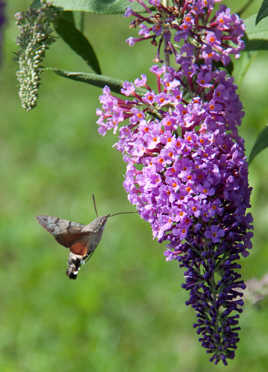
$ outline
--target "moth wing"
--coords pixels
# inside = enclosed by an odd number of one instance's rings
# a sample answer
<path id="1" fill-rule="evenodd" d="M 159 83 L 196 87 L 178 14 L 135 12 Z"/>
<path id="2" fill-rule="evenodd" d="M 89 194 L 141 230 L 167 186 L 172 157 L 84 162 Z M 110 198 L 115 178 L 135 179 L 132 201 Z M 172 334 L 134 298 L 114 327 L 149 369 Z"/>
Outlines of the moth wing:
<path id="1" fill-rule="evenodd" d="M 75 251 L 85 251 L 89 235 L 88 231 L 82 231 L 85 225 L 76 222 L 72 222 L 67 220 L 58 218 L 58 217 L 47 216 L 41 215 L 43 216 L 37 216 L 38 221 L 48 232 L 52 234 L 58 243 L 66 247 L 71 249 L 73 252 L 72 248 L 74 245 L 74 253 L 79 254 L 79 253 Z M 82 250 L 82 243 L 84 247 Z"/>
<path id="2" fill-rule="evenodd" d="M 87 249 L 88 233 L 82 232 L 78 232 L 76 233 L 70 233 L 60 234 L 56 236 L 54 236 L 57 242 L 67 248 L 70 248 L 71 251 L 76 254 L 84 255 L 85 254 L 81 252 L 83 252 Z"/>

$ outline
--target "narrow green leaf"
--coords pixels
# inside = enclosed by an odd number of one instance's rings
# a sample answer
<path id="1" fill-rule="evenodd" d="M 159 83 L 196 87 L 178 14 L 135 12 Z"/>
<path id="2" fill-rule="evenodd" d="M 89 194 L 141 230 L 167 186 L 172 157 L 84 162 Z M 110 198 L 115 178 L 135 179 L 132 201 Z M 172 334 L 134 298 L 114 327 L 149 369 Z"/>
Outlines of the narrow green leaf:
<path id="1" fill-rule="evenodd" d="M 258 39 L 260 40 L 249 40 L 246 42 L 246 46 L 245 51 L 255 51 L 268 50 L 268 40 L 264 40 Z"/>
<path id="2" fill-rule="evenodd" d="M 117 93 L 121 93 L 122 83 L 123 85 L 123 80 L 121 80 L 102 75 L 98 75 L 93 73 L 75 72 L 66 71 L 54 68 L 49 68 L 46 70 L 51 70 L 53 71 L 60 76 L 73 80 L 82 82 L 102 88 L 106 85 L 108 85 L 113 92 Z"/>
<path id="3" fill-rule="evenodd" d="M 259 134 L 253 147 L 250 153 L 248 163 L 250 164 L 252 161 L 257 155 L 258 154 L 267 147 L 268 147 L 268 126 L 266 126 Z"/>
<path id="4" fill-rule="evenodd" d="M 69 46 L 76 53 L 85 60 L 85 61 L 96 73 L 100 74 L 101 72 L 98 60 L 94 51 L 91 45 L 87 39 L 75 26 L 74 20 L 72 12 L 64 12 L 54 21 L 54 27 L 56 31 L 61 37 Z"/>
<path id="5" fill-rule="evenodd" d="M 92 13 L 103 14 L 120 14 L 124 13 L 126 8 L 131 6 L 131 8 L 139 12 L 144 11 L 143 7 L 137 3 L 131 3 L 127 0 L 49 0 L 54 5 L 60 7 L 65 11 L 69 10 L 76 11 L 84 11 Z"/>
<path id="6" fill-rule="evenodd" d="M 268 0 L 263 0 L 263 2 L 258 12 L 256 19 L 256 25 L 264 18 L 268 16 Z"/>
<path id="7" fill-rule="evenodd" d="M 245 20 L 246 32 L 246 36 L 244 39 L 246 47 L 244 51 L 268 50 L 268 18 L 264 19 L 261 23 L 261 24 L 256 25 L 255 21 L 256 19 L 256 15 L 253 15 Z"/>

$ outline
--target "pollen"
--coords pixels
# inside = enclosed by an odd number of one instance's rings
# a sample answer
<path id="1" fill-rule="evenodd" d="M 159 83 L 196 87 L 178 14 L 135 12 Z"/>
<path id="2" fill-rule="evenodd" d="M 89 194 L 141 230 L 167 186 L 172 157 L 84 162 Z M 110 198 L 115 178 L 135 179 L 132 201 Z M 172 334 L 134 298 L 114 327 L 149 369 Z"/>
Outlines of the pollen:
<path id="1" fill-rule="evenodd" d="M 172 187 L 175 188 L 177 187 L 177 183 L 173 182 L 175 183 L 172 183 Z"/>
<path id="2" fill-rule="evenodd" d="M 210 104 L 209 106 L 210 110 L 214 110 L 215 109 L 215 105 L 214 104 Z"/>

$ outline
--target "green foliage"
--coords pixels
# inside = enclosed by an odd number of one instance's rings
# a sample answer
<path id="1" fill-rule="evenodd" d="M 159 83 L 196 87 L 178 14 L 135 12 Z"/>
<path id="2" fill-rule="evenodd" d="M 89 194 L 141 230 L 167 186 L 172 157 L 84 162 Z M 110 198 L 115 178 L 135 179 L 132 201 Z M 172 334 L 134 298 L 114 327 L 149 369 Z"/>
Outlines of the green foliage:
<path id="1" fill-rule="evenodd" d="M 81 57 L 85 60 L 85 61 L 97 74 L 101 74 L 101 71 L 97 57 L 90 43 L 86 37 L 75 27 L 74 18 L 72 12 L 64 12 L 58 16 L 54 21 L 54 27 L 59 36 L 69 45 L 71 49 Z"/>
<path id="2" fill-rule="evenodd" d="M 245 51 L 266 50 L 268 50 L 268 18 L 264 19 L 260 24 L 256 25 L 256 15 L 252 15 L 252 16 L 246 19 L 245 22 L 247 37 L 245 41 L 246 42 L 246 46 Z"/>
<path id="3" fill-rule="evenodd" d="M 250 153 L 249 159 L 249 163 L 251 163 L 254 158 L 263 150 L 268 147 L 268 127 L 265 127 L 259 134 L 253 147 Z"/>
<path id="4" fill-rule="evenodd" d="M 28 1 L 14 0 L 8 3 L 9 23 L 5 33 L 4 64 L 0 72 L 1 137 L 0 141 L 1 173 L 0 257 L 1 261 L 0 288 L 1 307 L 0 370 L 4 372 L 45 372 L 57 370 L 67 372 L 116 372 L 120 371 L 137 372 L 211 372 L 220 371 L 265 372 L 268 368 L 268 330 L 267 307 L 263 306 L 258 309 L 246 305 L 241 324 L 241 340 L 236 358 L 228 367 L 212 366 L 198 344 L 192 325 L 195 316 L 185 304 L 187 296 L 180 286 L 183 274 L 175 263 L 166 263 L 162 254 L 163 247 L 152 241 L 149 226 L 136 215 L 118 216 L 108 221 L 102 240 L 93 257 L 81 270 L 77 281 L 70 281 L 65 274 L 67 250 L 60 246 L 36 223 L 35 216 L 44 213 L 86 223 L 95 217 L 90 195 L 95 193 L 99 213 L 125 211 L 131 209 L 121 183 L 125 169 L 119 153 L 112 149 L 113 136 L 102 137 L 97 134 L 95 109 L 99 106 L 97 99 L 99 89 L 58 77 L 54 74 L 45 72 L 40 94 L 40 104 L 33 112 L 25 113 L 19 105 L 15 75 L 17 67 L 13 57 L 16 30 L 12 20 L 15 12 L 28 5 Z M 130 48 L 123 42 L 130 34 L 127 28 L 128 20 L 115 17 L 87 17 L 85 27 L 86 36 L 97 30 L 92 45 L 97 51 L 105 75 L 133 79 L 143 72 L 148 73 L 151 55 L 148 45 Z M 261 277 L 268 271 L 267 200 L 267 172 L 268 152 L 264 151 L 254 160 L 250 169 L 251 184 L 255 187 L 252 200 L 256 231 L 252 255 L 244 263 L 244 278 Z M 266 125 L 268 114 L 267 98 L 268 94 L 267 56 L 254 61 L 245 78 L 240 90 L 246 114 L 241 131 L 246 140 L 246 147 L 251 148 L 258 132 Z M 81 58 L 73 54 L 65 43 L 59 41 L 48 52 L 47 65 L 74 71 L 81 71 Z"/>
<path id="5" fill-rule="evenodd" d="M 117 93 L 121 93 L 121 91 L 123 80 L 121 80 L 105 76 L 106 75 L 99 75 L 91 73 L 75 72 L 66 71 L 60 70 L 53 68 L 55 69 L 47 69 L 53 71 L 60 76 L 76 81 L 82 82 L 98 87 L 102 88 L 106 85 L 108 85 L 113 92 Z"/>
<path id="6" fill-rule="evenodd" d="M 268 16 L 268 0 L 263 0 L 263 2 L 261 8 L 260 8 L 256 18 L 256 24 L 257 24 L 263 19 Z"/>

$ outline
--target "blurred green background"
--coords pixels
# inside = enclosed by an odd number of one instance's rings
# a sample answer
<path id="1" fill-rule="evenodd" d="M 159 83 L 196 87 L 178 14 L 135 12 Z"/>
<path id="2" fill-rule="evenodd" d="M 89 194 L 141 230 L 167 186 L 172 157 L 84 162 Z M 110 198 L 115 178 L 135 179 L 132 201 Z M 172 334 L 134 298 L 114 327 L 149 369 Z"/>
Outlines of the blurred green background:
<path id="1" fill-rule="evenodd" d="M 100 106 L 98 102 L 99 89 L 64 79 L 48 72 L 44 72 L 38 107 L 26 114 L 22 109 L 17 95 L 16 66 L 14 55 L 16 48 L 16 31 L 14 13 L 27 7 L 31 1 L 11 0 L 7 8 L 8 21 L 4 41 L 4 58 L 0 74 L 0 119 L 1 123 L 0 142 L 1 161 L 0 222 L 0 372 L 94 371 L 195 372 L 222 370 L 228 371 L 268 371 L 268 318 L 265 304 L 257 308 L 247 304 L 241 319 L 241 339 L 235 360 L 226 367 L 211 365 L 205 352 L 200 346 L 192 326 L 195 316 L 192 310 L 184 304 L 188 296 L 181 288 L 183 274 L 176 263 L 166 263 L 162 253 L 164 247 L 153 241 L 149 225 L 134 215 L 115 217 L 108 221 L 101 243 L 92 259 L 81 271 L 77 281 L 70 281 L 65 274 L 67 251 L 56 243 L 35 220 L 37 214 L 50 214 L 86 224 L 95 217 L 90 195 L 95 192 L 99 214 L 132 210 L 122 186 L 125 167 L 120 154 L 111 148 L 116 139 L 111 134 L 103 138 L 97 134 L 95 110 Z M 145 44 L 130 48 L 123 42 L 130 34 L 128 27 L 129 20 L 122 17 L 86 16 L 86 32 L 97 52 L 104 74 L 132 80 L 142 73 L 146 73 L 151 63 L 150 48 Z M 261 277 L 268 271 L 268 233 L 267 170 L 268 152 L 264 152 L 255 159 L 250 168 L 250 182 L 254 188 L 252 199 L 255 228 L 254 248 L 250 257 L 243 261 L 244 278 Z M 240 92 L 246 113 L 240 133 L 244 137 L 248 153 L 259 130 L 267 124 L 268 112 L 268 92 L 267 55 L 259 53 L 255 58 L 240 86 Z M 85 63 L 59 40 L 48 53 L 46 65 L 76 71 L 89 71 Z M 242 5 L 241 1 L 227 1 L 234 12 Z M 246 15 L 254 14 L 262 0 L 254 2 Z"/>

